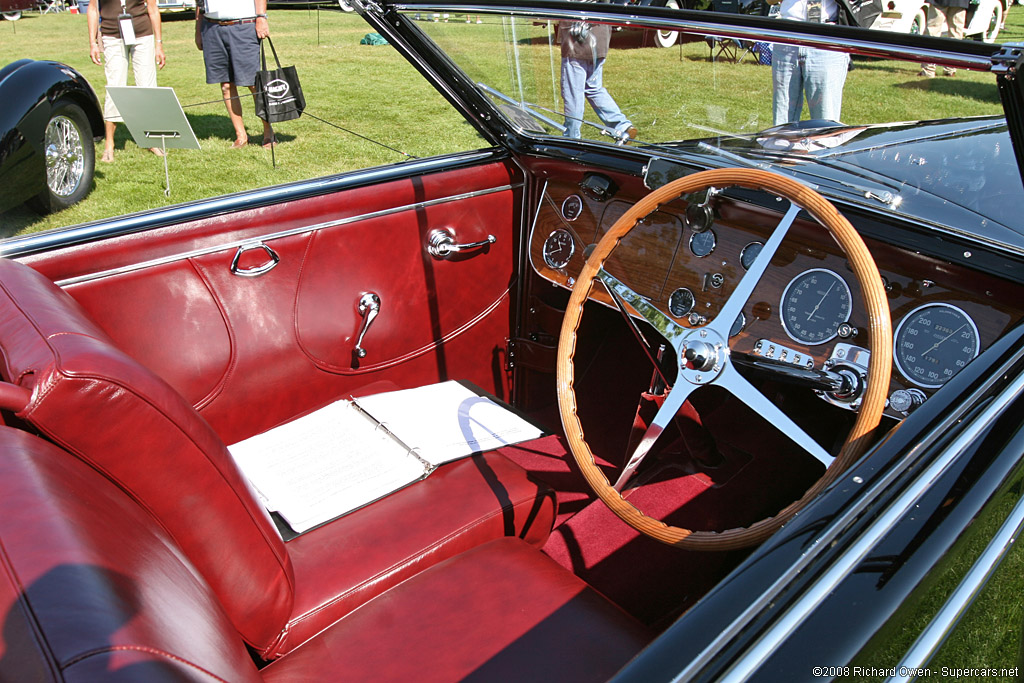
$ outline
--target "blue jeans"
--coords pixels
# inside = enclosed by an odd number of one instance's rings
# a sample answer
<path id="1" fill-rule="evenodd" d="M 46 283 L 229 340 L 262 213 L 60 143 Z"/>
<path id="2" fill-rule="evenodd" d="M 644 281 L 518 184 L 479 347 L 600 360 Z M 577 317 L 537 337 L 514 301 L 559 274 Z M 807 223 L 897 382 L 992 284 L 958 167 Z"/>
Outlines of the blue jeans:
<path id="1" fill-rule="evenodd" d="M 774 125 L 800 121 L 805 93 L 810 119 L 840 120 L 843 89 L 849 66 L 849 58 L 847 54 L 811 48 L 777 44 L 773 46 L 772 61 Z"/>
<path id="2" fill-rule="evenodd" d="M 585 100 L 589 102 L 597 115 L 605 125 L 612 129 L 620 136 L 624 135 L 632 124 L 623 114 L 614 100 L 603 85 L 603 71 L 604 59 L 600 59 L 595 62 L 572 59 L 562 59 L 561 68 L 561 88 L 563 100 L 566 130 L 565 136 L 575 138 L 581 137 L 581 123 L 584 116 Z"/>

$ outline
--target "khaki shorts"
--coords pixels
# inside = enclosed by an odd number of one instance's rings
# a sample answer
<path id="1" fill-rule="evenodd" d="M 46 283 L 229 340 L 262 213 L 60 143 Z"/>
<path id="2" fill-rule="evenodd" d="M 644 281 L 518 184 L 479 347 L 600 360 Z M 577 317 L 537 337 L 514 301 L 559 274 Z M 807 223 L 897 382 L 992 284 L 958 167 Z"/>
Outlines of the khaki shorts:
<path id="1" fill-rule="evenodd" d="M 155 56 L 155 37 L 151 35 L 137 39 L 141 42 L 126 47 L 119 37 L 103 36 L 104 61 L 107 86 L 126 86 L 127 82 L 129 59 L 132 64 L 136 86 L 145 87 L 157 87 Z M 123 121 L 108 92 L 105 99 L 104 120 L 119 122 Z"/>

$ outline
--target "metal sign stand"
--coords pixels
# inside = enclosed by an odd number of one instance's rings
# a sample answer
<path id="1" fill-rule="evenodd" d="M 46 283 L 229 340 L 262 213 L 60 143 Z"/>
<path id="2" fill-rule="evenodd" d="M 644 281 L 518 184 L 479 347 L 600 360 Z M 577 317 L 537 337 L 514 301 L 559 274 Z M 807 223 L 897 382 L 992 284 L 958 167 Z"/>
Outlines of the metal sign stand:
<path id="1" fill-rule="evenodd" d="M 170 183 L 168 157 L 168 149 L 202 149 L 172 88 L 166 87 L 147 88 L 130 86 L 111 86 L 107 89 L 137 145 L 146 149 L 154 147 L 154 142 L 160 140 L 165 174 L 165 196 L 170 197 Z"/>

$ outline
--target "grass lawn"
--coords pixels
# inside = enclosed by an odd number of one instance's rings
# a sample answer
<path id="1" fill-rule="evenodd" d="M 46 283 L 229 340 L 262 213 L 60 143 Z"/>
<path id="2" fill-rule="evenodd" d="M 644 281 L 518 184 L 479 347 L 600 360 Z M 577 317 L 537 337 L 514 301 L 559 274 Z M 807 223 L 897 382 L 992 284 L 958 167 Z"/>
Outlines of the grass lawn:
<path id="1" fill-rule="evenodd" d="M 162 28 L 168 65 L 158 74 L 159 85 L 173 87 L 203 148 L 170 152 L 172 195 L 164 198 L 163 163 L 134 144 L 123 125 L 117 128 L 115 164 L 97 163 L 95 188 L 84 201 L 58 214 L 41 218 L 22 206 L 0 215 L 0 237 L 66 226 L 172 204 L 404 160 L 405 156 L 359 137 L 363 135 L 417 157 L 481 147 L 482 139 L 392 48 L 359 45 L 369 28 L 358 15 L 316 9 L 275 9 L 270 12 L 271 35 L 284 64 L 296 64 L 307 100 L 307 114 L 298 120 L 277 124 L 276 169 L 269 153 L 258 144 L 232 151 L 233 135 L 217 85 L 206 85 L 202 55 L 194 46 L 194 21 L 186 15 L 165 15 Z M 771 126 L 769 69 L 750 62 L 732 65 L 709 61 L 707 45 L 698 42 L 667 50 L 652 48 L 615 50 L 605 70 L 605 82 L 646 139 L 675 139 L 709 135 L 708 130 L 755 131 Z M 961 72 L 956 79 L 917 79 L 917 65 L 858 60 L 845 87 L 843 119 L 859 123 L 1002 112 L 992 75 Z M 19 22 L 0 22 L 0 65 L 25 57 L 63 61 L 81 71 L 103 97 L 104 71 L 89 60 L 84 15 L 29 13 Z M 516 93 L 508 54 L 489 47 L 508 27 L 485 18 L 483 25 L 421 23 L 422 28 L 444 47 L 473 56 L 471 76 L 509 93 Z M 532 85 L 539 104 L 561 110 L 555 72 L 544 27 L 523 28 L 512 48 L 518 51 L 522 68 L 515 76 Z M 1012 7 L 1001 40 L 1024 40 L 1024 8 Z M 253 143 L 260 142 L 261 128 L 248 98 L 242 102 Z"/>

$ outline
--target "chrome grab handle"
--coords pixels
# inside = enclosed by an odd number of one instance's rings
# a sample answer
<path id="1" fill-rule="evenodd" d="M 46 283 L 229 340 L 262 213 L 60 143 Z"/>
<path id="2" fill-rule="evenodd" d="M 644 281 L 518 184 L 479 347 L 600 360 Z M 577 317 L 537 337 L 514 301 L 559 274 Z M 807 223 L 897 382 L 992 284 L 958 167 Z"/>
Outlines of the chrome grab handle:
<path id="1" fill-rule="evenodd" d="M 264 243 L 260 243 L 241 246 L 237 249 L 230 267 L 232 274 L 244 277 L 255 277 L 263 274 L 271 270 L 279 263 L 280 259 L 277 253 Z M 239 264 L 240 258 L 243 253 L 253 249 L 263 249 L 270 260 L 262 265 L 249 268 L 239 268 Z"/>
<path id="2" fill-rule="evenodd" d="M 434 229 L 429 233 L 426 246 L 428 252 L 433 258 L 445 259 L 455 253 L 480 248 L 496 242 L 496 237 L 489 234 L 485 240 L 477 242 L 462 244 L 457 244 L 454 232 L 450 229 Z"/>
<path id="3" fill-rule="evenodd" d="M 361 295 L 358 304 L 358 312 L 363 318 L 363 322 L 356 342 L 355 353 L 358 358 L 364 358 L 368 352 L 361 346 L 364 337 L 373 321 L 379 312 L 381 303 L 380 297 L 376 293 L 368 292 Z"/>

